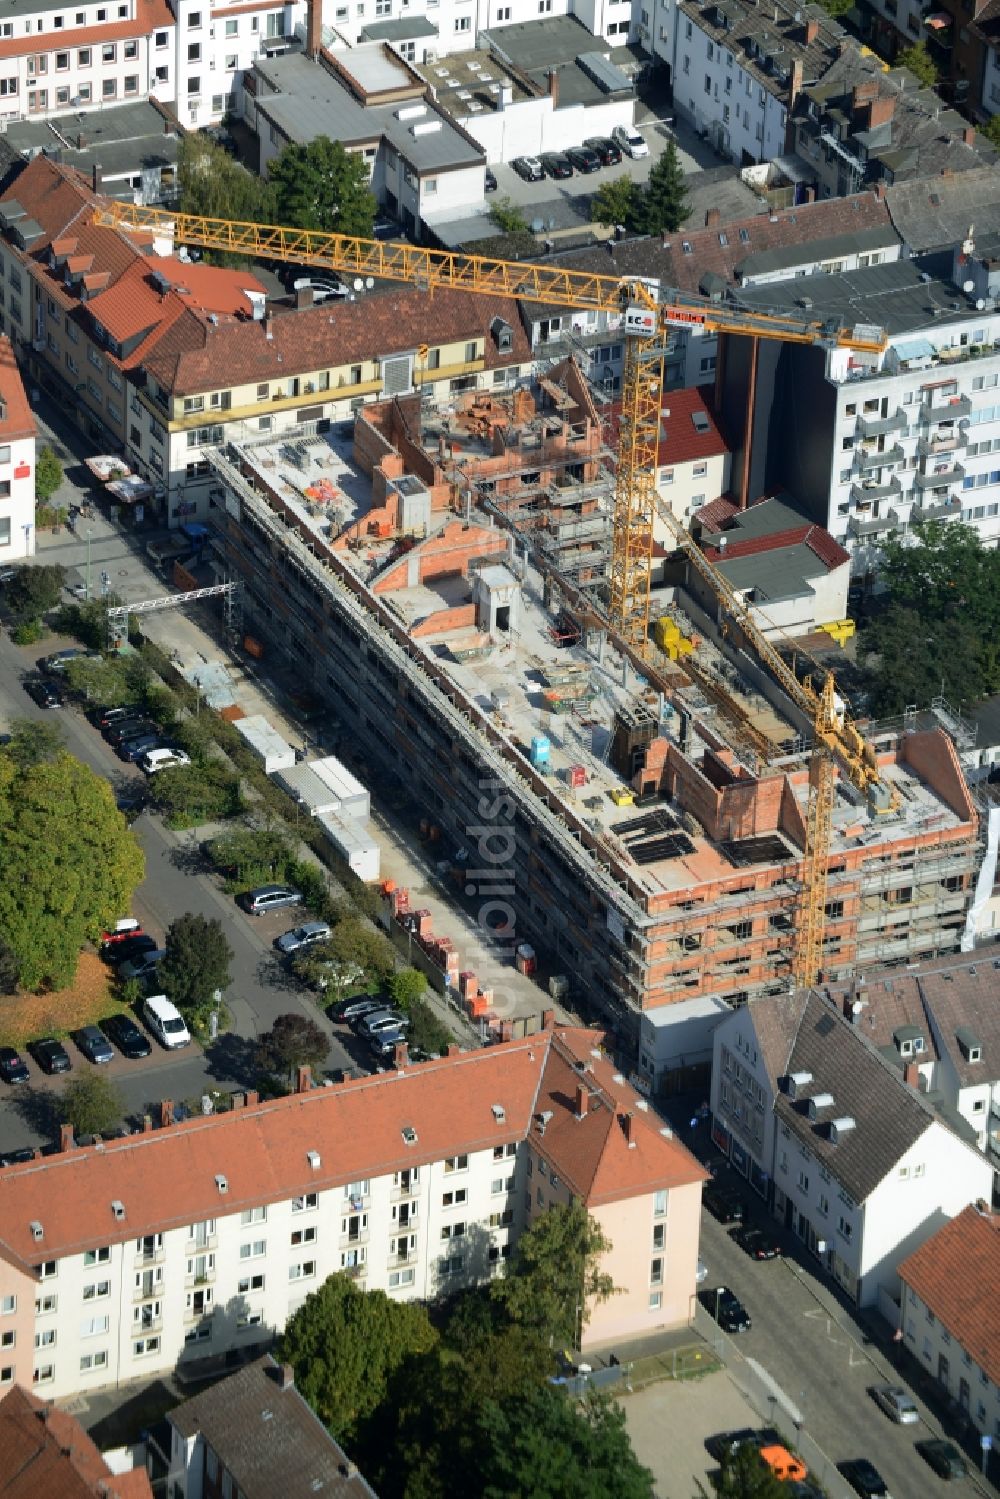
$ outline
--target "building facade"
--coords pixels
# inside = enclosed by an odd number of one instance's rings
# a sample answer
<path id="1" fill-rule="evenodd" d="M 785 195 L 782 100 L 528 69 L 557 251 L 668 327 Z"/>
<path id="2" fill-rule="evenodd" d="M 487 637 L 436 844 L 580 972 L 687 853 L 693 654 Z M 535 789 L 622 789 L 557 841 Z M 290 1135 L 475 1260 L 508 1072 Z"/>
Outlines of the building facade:
<path id="1" fill-rule="evenodd" d="M 551 1205 L 579 1197 L 607 1231 L 611 1246 L 603 1264 L 623 1293 L 592 1309 L 580 1328 L 583 1347 L 686 1322 L 695 1285 L 702 1168 L 615 1073 L 594 1031 L 546 1031 L 524 1040 L 409 1067 L 401 1053 L 398 1072 L 311 1091 L 305 1068 L 294 1096 L 261 1105 L 253 1094 L 232 1114 L 174 1124 L 167 1106 L 163 1128 L 97 1147 L 74 1148 L 5 1173 L 5 1213 L 0 1242 L 0 1385 L 22 1384 L 53 1398 L 167 1372 L 183 1361 L 266 1344 L 308 1295 L 334 1271 L 397 1297 L 434 1298 L 500 1273 L 521 1232 Z"/>
<path id="2" fill-rule="evenodd" d="M 0 558 L 4 563 L 35 555 L 35 501 L 36 427 L 9 339 L 0 338 Z"/>

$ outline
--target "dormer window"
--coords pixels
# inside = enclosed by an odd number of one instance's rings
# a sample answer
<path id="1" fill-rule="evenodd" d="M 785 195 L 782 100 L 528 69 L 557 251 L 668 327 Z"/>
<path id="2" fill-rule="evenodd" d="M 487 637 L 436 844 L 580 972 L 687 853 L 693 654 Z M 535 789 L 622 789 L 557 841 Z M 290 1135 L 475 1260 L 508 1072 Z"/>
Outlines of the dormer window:
<path id="1" fill-rule="evenodd" d="M 956 1039 L 964 1060 L 968 1063 L 979 1063 L 982 1059 L 982 1044 L 980 1038 L 969 1027 L 958 1027 L 956 1034 Z"/>

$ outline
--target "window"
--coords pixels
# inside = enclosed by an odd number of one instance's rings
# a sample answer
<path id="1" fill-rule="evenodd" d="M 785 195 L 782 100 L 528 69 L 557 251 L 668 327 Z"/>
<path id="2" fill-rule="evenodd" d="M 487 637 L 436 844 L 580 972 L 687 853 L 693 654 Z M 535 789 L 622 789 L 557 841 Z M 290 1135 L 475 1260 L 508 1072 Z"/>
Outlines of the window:
<path id="1" fill-rule="evenodd" d="M 853 1227 L 852 1223 L 841 1215 L 839 1220 L 838 1229 L 843 1238 L 849 1242 L 851 1241 L 853 1234 Z"/>
<path id="2" fill-rule="evenodd" d="M 187 87 L 187 95 L 192 96 L 200 94 L 200 76 L 192 76 L 188 78 Z"/>
<path id="3" fill-rule="evenodd" d="M 445 1192 L 442 1197 L 442 1206 L 446 1208 L 455 1205 L 464 1204 L 467 1200 L 467 1189 L 463 1188 L 452 1191 Z"/>
<path id="4" fill-rule="evenodd" d="M 442 1226 L 440 1235 L 442 1240 L 446 1241 L 464 1236 L 466 1232 L 466 1224 L 462 1220 L 453 1224 L 449 1224 Z"/>
<path id="5" fill-rule="evenodd" d="M 57 1309 L 57 1302 L 58 1298 L 54 1295 L 47 1295 L 42 1297 L 36 1298 L 35 1305 L 35 1309 L 36 1315 L 42 1315 L 54 1313 Z"/>
<path id="6" fill-rule="evenodd" d="M 201 46 L 198 42 L 188 45 L 187 52 L 187 57 L 189 62 L 197 62 L 201 60 Z"/>
<path id="7" fill-rule="evenodd" d="M 291 1232 L 290 1244 L 294 1247 L 304 1244 L 312 1243 L 316 1241 L 318 1231 L 315 1225 Z"/>
<path id="8" fill-rule="evenodd" d="M 114 79 L 104 79 L 102 82 L 102 97 L 106 99 L 115 97 L 117 90 L 117 81 Z"/>
<path id="9" fill-rule="evenodd" d="M 109 1328 L 109 1316 L 106 1315 L 85 1320 L 81 1324 L 80 1336 L 84 1338 L 101 1335 L 107 1332 Z"/>
<path id="10" fill-rule="evenodd" d="M 662 1257 L 656 1257 L 651 1261 L 650 1280 L 650 1285 L 661 1285 L 663 1280 L 663 1261 Z"/>
<path id="11" fill-rule="evenodd" d="M 55 63 L 56 71 L 61 71 L 68 70 L 70 63 L 70 55 L 68 51 L 56 52 Z"/>
<path id="12" fill-rule="evenodd" d="M 262 1240 L 250 1242 L 240 1245 L 239 1255 L 240 1259 L 246 1259 L 256 1257 L 261 1257 L 266 1254 L 266 1241 Z"/>
<path id="13" fill-rule="evenodd" d="M 163 49 L 169 46 L 169 35 L 167 31 L 159 31 L 154 34 L 154 44 L 157 49 Z"/>
<path id="14" fill-rule="evenodd" d="M 124 92 L 126 95 L 138 93 L 139 87 L 139 76 L 134 75 L 126 75 L 124 79 Z"/>
<path id="15" fill-rule="evenodd" d="M 108 64 L 116 61 L 117 55 L 117 47 L 115 43 L 102 45 L 102 62 Z"/>
<path id="16" fill-rule="evenodd" d="M 241 1212 L 241 1225 L 245 1226 L 256 1223 L 266 1221 L 266 1207 L 257 1207 Z"/>
<path id="17" fill-rule="evenodd" d="M 108 1361 L 108 1354 L 106 1350 L 102 1350 L 89 1354 L 83 1355 L 80 1360 L 80 1371 L 84 1373 L 96 1369 L 106 1368 Z"/>
<path id="18" fill-rule="evenodd" d="M 292 1199 L 291 1209 L 293 1214 L 304 1211 L 318 1208 L 318 1194 L 314 1192 Z"/>
<path id="19" fill-rule="evenodd" d="M 468 1154 L 463 1154 L 451 1158 L 447 1158 L 444 1163 L 445 1174 L 450 1174 L 454 1172 L 467 1170 L 468 1166 Z"/>
<path id="20" fill-rule="evenodd" d="M 456 33 L 468 33 L 471 29 L 471 18 L 468 16 L 460 16 L 455 19 L 454 24 L 454 29 Z M 378 11 L 378 0 L 376 0 L 376 11 Z"/>
<path id="21" fill-rule="evenodd" d="M 53 1381 L 54 1377 L 54 1366 L 50 1364 L 40 1366 L 35 1368 L 33 1374 L 33 1384 L 38 1385 L 45 1384 Z"/>
<path id="22" fill-rule="evenodd" d="M 440 1266 L 440 1272 L 442 1276 L 448 1276 L 460 1274 L 464 1264 L 464 1256 L 460 1255 L 455 1255 L 441 1259 Z"/>
<path id="23" fill-rule="evenodd" d="M 85 1301 L 96 1299 L 101 1299 L 109 1296 L 111 1287 L 109 1280 L 100 1280 L 85 1285 L 83 1289 L 82 1298 Z"/>
<path id="24" fill-rule="evenodd" d="M 316 1274 L 316 1262 L 311 1260 L 297 1264 L 289 1265 L 289 1281 L 295 1281 L 306 1278 L 310 1278 Z"/>
<path id="25" fill-rule="evenodd" d="M 35 1348 L 51 1347 L 55 1345 L 56 1341 L 56 1331 L 53 1329 L 48 1329 L 35 1334 L 34 1343 Z"/>
<path id="26" fill-rule="evenodd" d="M 188 29 L 195 29 L 200 28 L 202 20 L 201 13 L 199 12 L 192 12 L 188 18 Z"/>
<path id="27" fill-rule="evenodd" d="M 667 1204 L 668 1194 L 666 1190 L 655 1192 L 654 1201 L 654 1215 L 658 1217 L 666 1215 L 667 1210 Z"/>
<path id="28" fill-rule="evenodd" d="M 662 1297 L 662 1293 L 658 1291 L 649 1294 L 648 1304 L 650 1310 L 659 1310 L 661 1305 Z"/>
<path id="29" fill-rule="evenodd" d="M 258 1291 L 263 1291 L 265 1284 L 265 1277 L 263 1273 L 259 1273 L 251 1276 L 242 1277 L 238 1282 L 238 1293 L 243 1295 Z"/>
<path id="30" fill-rule="evenodd" d="M 238 20 L 234 19 L 228 19 L 225 23 L 225 36 L 228 38 L 236 37 L 238 34 Z"/>
<path id="31" fill-rule="evenodd" d="M 137 1339 L 133 1344 L 133 1354 L 137 1357 L 147 1356 L 159 1351 L 160 1345 L 160 1338 L 157 1336 Z"/>
<path id="32" fill-rule="evenodd" d="M 111 1255 L 110 1247 L 102 1247 L 102 1248 L 84 1252 L 83 1261 L 85 1267 L 101 1264 L 109 1263 Z"/>
<path id="33" fill-rule="evenodd" d="M 12 1315 L 16 1312 L 17 1304 L 17 1296 L 12 1294 L 10 1295 L 4 1295 L 0 1300 L 0 1315 Z"/>

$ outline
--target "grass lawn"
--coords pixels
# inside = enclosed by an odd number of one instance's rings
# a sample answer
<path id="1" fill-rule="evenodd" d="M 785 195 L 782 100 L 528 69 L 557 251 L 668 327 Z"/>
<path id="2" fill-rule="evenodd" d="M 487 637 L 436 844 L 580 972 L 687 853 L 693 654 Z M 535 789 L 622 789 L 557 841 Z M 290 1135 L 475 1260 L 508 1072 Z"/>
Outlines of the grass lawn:
<path id="1" fill-rule="evenodd" d="M 75 979 L 71 985 L 63 989 L 40 994 L 22 994 L 0 997 L 0 1044 L 21 1048 L 28 1042 L 41 1037 L 52 1036 L 62 1039 L 75 1029 L 126 1008 L 112 995 L 109 971 L 96 954 L 86 952 L 81 954 Z"/>

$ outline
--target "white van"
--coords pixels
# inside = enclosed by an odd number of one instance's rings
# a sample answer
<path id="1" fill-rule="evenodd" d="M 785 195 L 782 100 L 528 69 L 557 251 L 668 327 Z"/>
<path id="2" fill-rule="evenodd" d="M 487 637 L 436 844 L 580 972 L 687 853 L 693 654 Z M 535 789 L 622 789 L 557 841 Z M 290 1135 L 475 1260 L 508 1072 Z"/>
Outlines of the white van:
<path id="1" fill-rule="evenodd" d="M 148 997 L 143 1003 L 143 1020 L 165 1048 L 174 1049 L 182 1047 L 190 1042 L 191 1037 L 184 1021 L 177 1009 L 164 994 Z"/>

